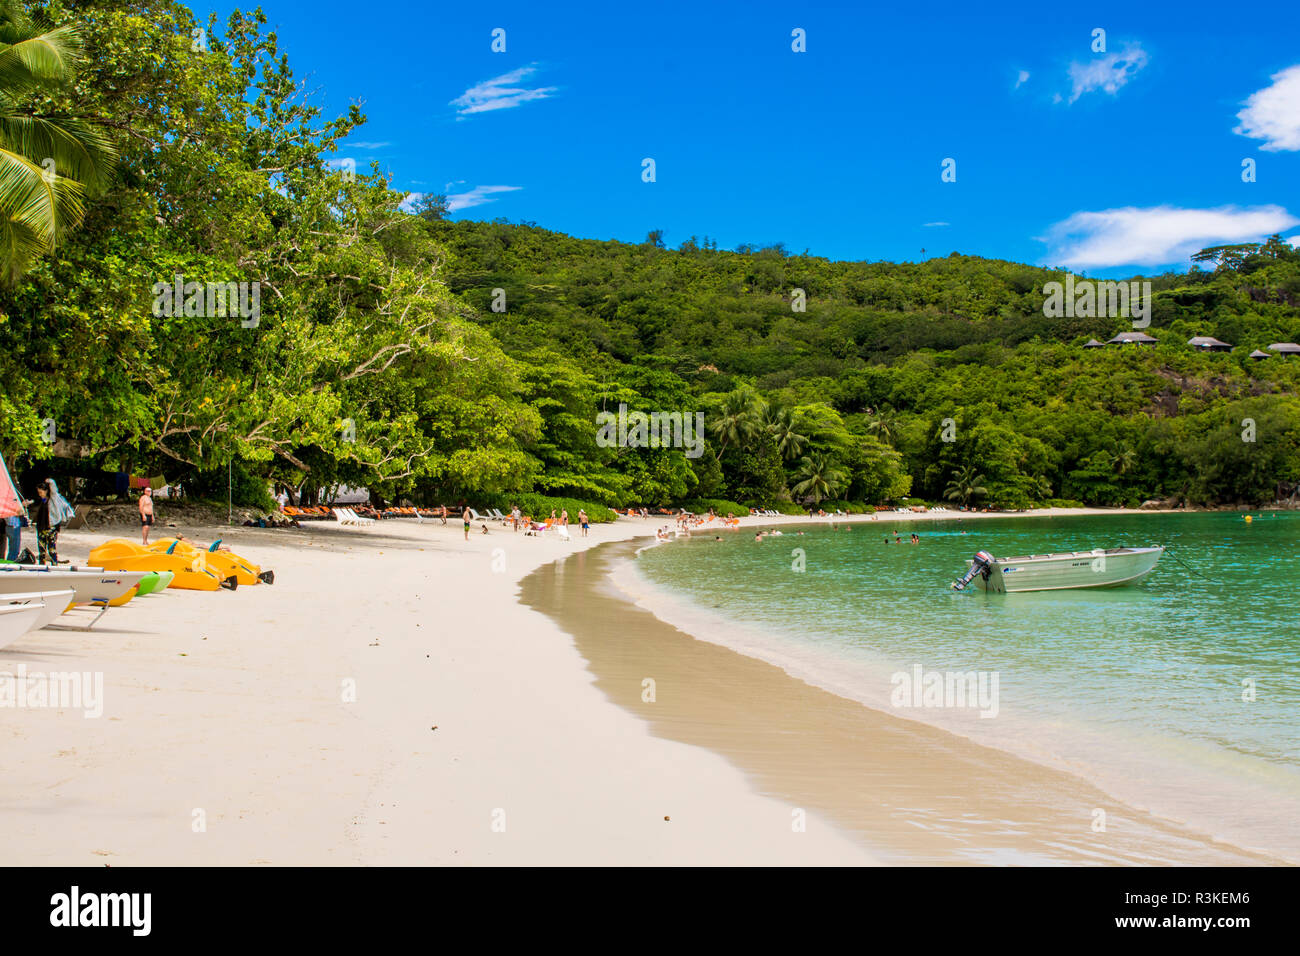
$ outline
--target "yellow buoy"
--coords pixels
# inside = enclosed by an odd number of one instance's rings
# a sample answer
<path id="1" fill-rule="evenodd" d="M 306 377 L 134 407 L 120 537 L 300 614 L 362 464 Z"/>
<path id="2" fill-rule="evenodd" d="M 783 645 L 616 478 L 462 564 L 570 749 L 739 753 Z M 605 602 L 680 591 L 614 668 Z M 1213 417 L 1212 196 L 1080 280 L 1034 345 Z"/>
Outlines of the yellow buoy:
<path id="1" fill-rule="evenodd" d="M 1253 520 L 1253 516 L 1248 514 L 1244 516 L 1244 519 L 1247 523 L 1251 523 Z"/>

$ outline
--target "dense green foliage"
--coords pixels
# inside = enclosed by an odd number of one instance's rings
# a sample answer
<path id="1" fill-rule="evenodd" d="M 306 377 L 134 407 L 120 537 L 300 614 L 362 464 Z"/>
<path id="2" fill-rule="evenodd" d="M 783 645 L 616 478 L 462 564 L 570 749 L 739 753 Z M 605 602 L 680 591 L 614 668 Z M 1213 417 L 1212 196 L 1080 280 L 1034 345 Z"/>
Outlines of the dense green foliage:
<path id="1" fill-rule="evenodd" d="M 436 235 L 451 252 L 446 271 L 452 290 L 475 305 L 479 320 L 512 356 L 571 366 L 601 383 L 587 398 L 590 410 L 616 386 L 648 368 L 671 374 L 709 416 L 711 453 L 693 466 L 703 491 L 751 502 L 828 497 L 874 503 L 916 495 L 927 501 L 1023 507 L 1056 499 L 1107 505 L 1173 497 L 1200 504 L 1270 501 L 1300 480 L 1300 361 L 1275 356 L 1257 363 L 1249 352 L 1300 338 L 1300 252 L 1275 237 L 1222 260 L 1216 270 L 1152 276 L 1151 346 L 1080 347 L 1090 336 L 1104 340 L 1132 326 L 1125 318 L 1050 318 L 1044 315 L 1044 284 L 1064 277 L 1047 269 L 956 255 L 919 264 L 833 262 L 776 248 L 725 252 L 691 240 L 674 252 L 651 240 L 642 245 L 581 240 L 527 225 L 436 221 Z M 1185 344 L 1192 335 L 1213 335 L 1236 345 L 1232 353 L 1200 353 Z M 495 288 L 505 291 L 505 312 L 491 311 Z M 794 308 L 797 288 L 806 294 L 806 312 Z M 646 395 L 641 407 L 665 407 Z"/>
<path id="2" fill-rule="evenodd" d="M 234 461 L 242 474 L 313 491 L 346 481 L 384 498 L 550 507 L 698 504 L 832 507 L 908 500 L 1015 507 L 1061 499 L 1090 504 L 1135 504 L 1153 496 L 1206 504 L 1271 501 L 1300 481 L 1300 359 L 1249 360 L 1250 350 L 1300 338 L 1300 252 L 1279 240 L 1207 251 L 1190 273 L 1153 276 L 1152 347 L 1081 348 L 1130 327 L 1126 318 L 1047 318 L 1042 288 L 1062 272 L 958 255 L 917 264 L 837 262 L 776 248 L 724 251 L 695 238 L 670 251 L 654 233 L 642 244 L 581 240 L 524 223 L 448 221 L 438 198 L 408 213 L 380 170 L 348 175 L 331 158 L 364 118 L 357 109 L 328 120 L 305 98 L 262 15 L 234 13 L 223 30 L 169 0 L 50 0 L 35 11 L 43 24 L 76 24 L 85 58 L 62 96 L 119 157 L 115 174 L 86 205 L 85 220 L 0 297 L 0 450 L 21 464 L 61 455 L 202 487 Z M 705 416 L 701 444 L 692 449 L 602 442 L 598 414 L 630 411 Z M 255 322 L 208 310 L 159 310 L 155 285 L 182 281 L 258 283 L 261 307 Z M 1213 335 L 1235 344 L 1232 353 L 1202 355 L 1185 345 L 1191 335 Z M 60 442 L 42 441 L 42 421 L 53 419 Z"/>

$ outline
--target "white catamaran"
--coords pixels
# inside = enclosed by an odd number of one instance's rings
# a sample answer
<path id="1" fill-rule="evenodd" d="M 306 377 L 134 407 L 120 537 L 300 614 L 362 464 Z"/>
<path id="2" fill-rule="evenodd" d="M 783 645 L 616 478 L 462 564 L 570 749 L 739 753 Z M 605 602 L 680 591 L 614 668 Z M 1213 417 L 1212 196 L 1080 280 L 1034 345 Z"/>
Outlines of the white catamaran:
<path id="1" fill-rule="evenodd" d="M 971 568 L 951 586 L 958 591 L 964 590 L 973 581 L 982 589 L 991 593 L 1003 593 L 1061 589 L 1118 587 L 1134 583 L 1153 570 L 1164 550 L 1161 546 L 1140 548 L 1114 548 L 1051 554 L 998 558 L 985 551 L 978 552 L 970 562 Z"/>

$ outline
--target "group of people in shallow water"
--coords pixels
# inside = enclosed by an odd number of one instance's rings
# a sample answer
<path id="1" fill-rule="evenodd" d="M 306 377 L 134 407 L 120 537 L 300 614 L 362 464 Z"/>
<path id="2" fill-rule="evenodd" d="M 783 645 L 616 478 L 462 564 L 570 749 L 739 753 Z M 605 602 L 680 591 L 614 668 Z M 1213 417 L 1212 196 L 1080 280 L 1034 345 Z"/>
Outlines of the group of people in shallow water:
<path id="1" fill-rule="evenodd" d="M 893 543 L 904 544 L 899 533 L 895 532 L 893 541 L 891 541 L 888 535 L 884 536 L 884 543 L 888 545 Z M 920 539 L 919 535 L 911 532 L 909 544 L 916 545 L 920 544 Z"/>

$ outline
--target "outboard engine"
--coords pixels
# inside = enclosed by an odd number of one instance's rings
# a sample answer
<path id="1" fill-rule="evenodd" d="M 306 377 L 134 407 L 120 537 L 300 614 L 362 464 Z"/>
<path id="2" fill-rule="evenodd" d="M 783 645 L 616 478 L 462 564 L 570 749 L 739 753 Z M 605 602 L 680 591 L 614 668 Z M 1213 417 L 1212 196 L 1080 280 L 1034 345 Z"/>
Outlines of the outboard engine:
<path id="1" fill-rule="evenodd" d="M 979 551 L 974 555 L 971 567 L 961 578 L 952 584 L 953 590 L 963 591 L 977 575 L 982 574 L 986 581 L 995 559 L 988 551 Z"/>

